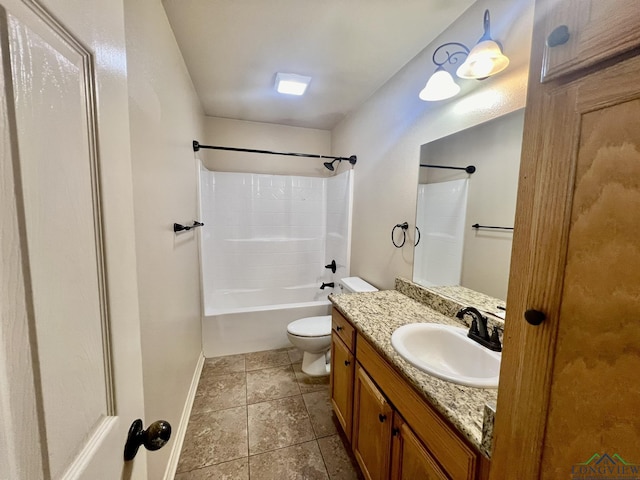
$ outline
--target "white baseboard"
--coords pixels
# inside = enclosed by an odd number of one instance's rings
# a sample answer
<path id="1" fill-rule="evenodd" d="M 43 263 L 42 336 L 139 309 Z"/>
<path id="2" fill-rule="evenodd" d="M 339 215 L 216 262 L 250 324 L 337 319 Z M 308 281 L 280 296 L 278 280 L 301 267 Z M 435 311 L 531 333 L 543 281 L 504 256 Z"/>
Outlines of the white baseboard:
<path id="1" fill-rule="evenodd" d="M 199 380 L 205 359 L 202 353 L 201 353 L 193 375 L 191 385 L 185 403 L 178 428 L 175 434 L 173 445 L 163 480 L 173 480 L 175 476 L 181 451 L 183 445 L 188 424 Z"/>

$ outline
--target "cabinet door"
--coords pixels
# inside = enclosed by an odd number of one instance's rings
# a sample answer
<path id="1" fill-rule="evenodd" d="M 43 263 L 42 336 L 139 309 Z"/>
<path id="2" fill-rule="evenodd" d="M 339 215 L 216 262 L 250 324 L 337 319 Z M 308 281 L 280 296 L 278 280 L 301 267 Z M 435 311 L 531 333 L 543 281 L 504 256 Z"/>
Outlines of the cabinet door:
<path id="1" fill-rule="evenodd" d="M 334 332 L 332 336 L 331 355 L 331 375 L 330 379 L 331 399 L 334 411 L 348 439 L 351 440 L 352 426 L 353 391 L 354 385 L 354 356 Z"/>
<path id="2" fill-rule="evenodd" d="M 639 464 L 640 418 L 637 414 L 640 392 L 633 380 L 640 369 L 640 323 L 636 320 L 640 307 L 640 249 L 637 236 L 640 231 L 640 84 L 637 79 L 640 68 L 640 56 L 632 57 L 570 83 L 553 82 L 543 85 L 530 82 L 514 239 L 503 356 L 494 441 L 491 478 L 570 478 L 573 467 L 586 469 L 599 458 L 626 467 L 622 462 Z M 547 317 L 538 327 L 527 324 L 522 316 L 527 309 L 541 310 Z"/>
<path id="3" fill-rule="evenodd" d="M 545 39 L 547 43 L 545 50 L 545 62 L 543 66 L 542 78 L 546 81 L 591 65 L 632 49 L 640 44 L 640 5 L 638 0 L 565 0 L 552 2 L 545 23 Z M 563 27 L 567 26 L 568 40 L 564 43 L 553 46 L 553 40 Z M 546 8 L 539 1 L 540 9 Z"/>
<path id="4" fill-rule="evenodd" d="M 391 468 L 391 480 L 446 480 L 449 478 L 442 470 L 410 428 L 398 414 L 396 414 L 394 420 Z"/>
<path id="5" fill-rule="evenodd" d="M 358 363 L 356 367 L 354 415 L 353 452 L 367 480 L 381 480 L 389 478 L 389 472 L 391 441 L 391 433 L 393 418 L 393 410 L 382 394 L 366 372 Z"/>

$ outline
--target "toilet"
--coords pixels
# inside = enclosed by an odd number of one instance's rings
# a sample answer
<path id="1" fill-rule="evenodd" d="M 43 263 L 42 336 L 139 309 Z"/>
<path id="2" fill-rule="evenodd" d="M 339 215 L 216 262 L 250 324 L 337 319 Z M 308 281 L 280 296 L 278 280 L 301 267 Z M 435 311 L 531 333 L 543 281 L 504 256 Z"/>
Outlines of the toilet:
<path id="1" fill-rule="evenodd" d="M 303 351 L 302 371 L 311 376 L 324 376 L 329 374 L 330 366 L 331 328 L 332 328 L 331 315 L 303 318 L 289 323 L 287 327 L 287 335 L 290 342 L 299 349 Z M 378 289 L 358 277 L 347 277 L 338 282 L 339 293 L 372 292 Z"/>

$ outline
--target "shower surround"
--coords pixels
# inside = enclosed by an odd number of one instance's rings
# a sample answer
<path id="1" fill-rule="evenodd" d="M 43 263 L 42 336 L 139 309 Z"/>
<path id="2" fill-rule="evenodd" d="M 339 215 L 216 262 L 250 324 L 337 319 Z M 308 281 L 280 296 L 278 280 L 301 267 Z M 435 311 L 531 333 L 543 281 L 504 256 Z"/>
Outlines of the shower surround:
<path id="1" fill-rule="evenodd" d="M 205 225 L 201 230 L 201 250 L 203 301 L 203 350 L 206 358 L 290 346 L 286 334 L 286 325 L 297 318 L 328 314 L 331 306 L 326 296 L 336 290 L 319 288 L 323 282 L 335 282 L 348 275 L 352 193 L 352 170 L 329 178 L 236 173 L 212 172 L 200 166 L 200 199 L 201 217 Z M 336 274 L 324 267 L 333 260 L 337 263 Z"/>
<path id="2" fill-rule="evenodd" d="M 413 281 L 425 286 L 439 286 L 460 285 L 462 273 L 464 238 L 468 191 L 468 178 L 451 181 L 418 185 L 418 193 L 416 219 L 416 224 L 421 232 L 421 240 L 414 250 L 414 264 Z"/>

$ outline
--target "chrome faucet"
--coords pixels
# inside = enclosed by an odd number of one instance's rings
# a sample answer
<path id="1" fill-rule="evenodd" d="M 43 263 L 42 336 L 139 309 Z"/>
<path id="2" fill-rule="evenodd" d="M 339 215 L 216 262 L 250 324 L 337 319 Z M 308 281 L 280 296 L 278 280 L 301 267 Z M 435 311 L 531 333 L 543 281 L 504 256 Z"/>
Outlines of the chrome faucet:
<path id="1" fill-rule="evenodd" d="M 499 352 L 502 351 L 502 346 L 500 342 L 497 328 L 494 328 L 490 335 L 487 323 L 487 317 L 483 315 L 480 311 L 473 307 L 465 307 L 458 311 L 456 315 L 457 318 L 462 319 L 466 315 L 470 315 L 472 318 L 471 326 L 467 336 L 478 343 L 490 349 L 490 350 Z"/>

